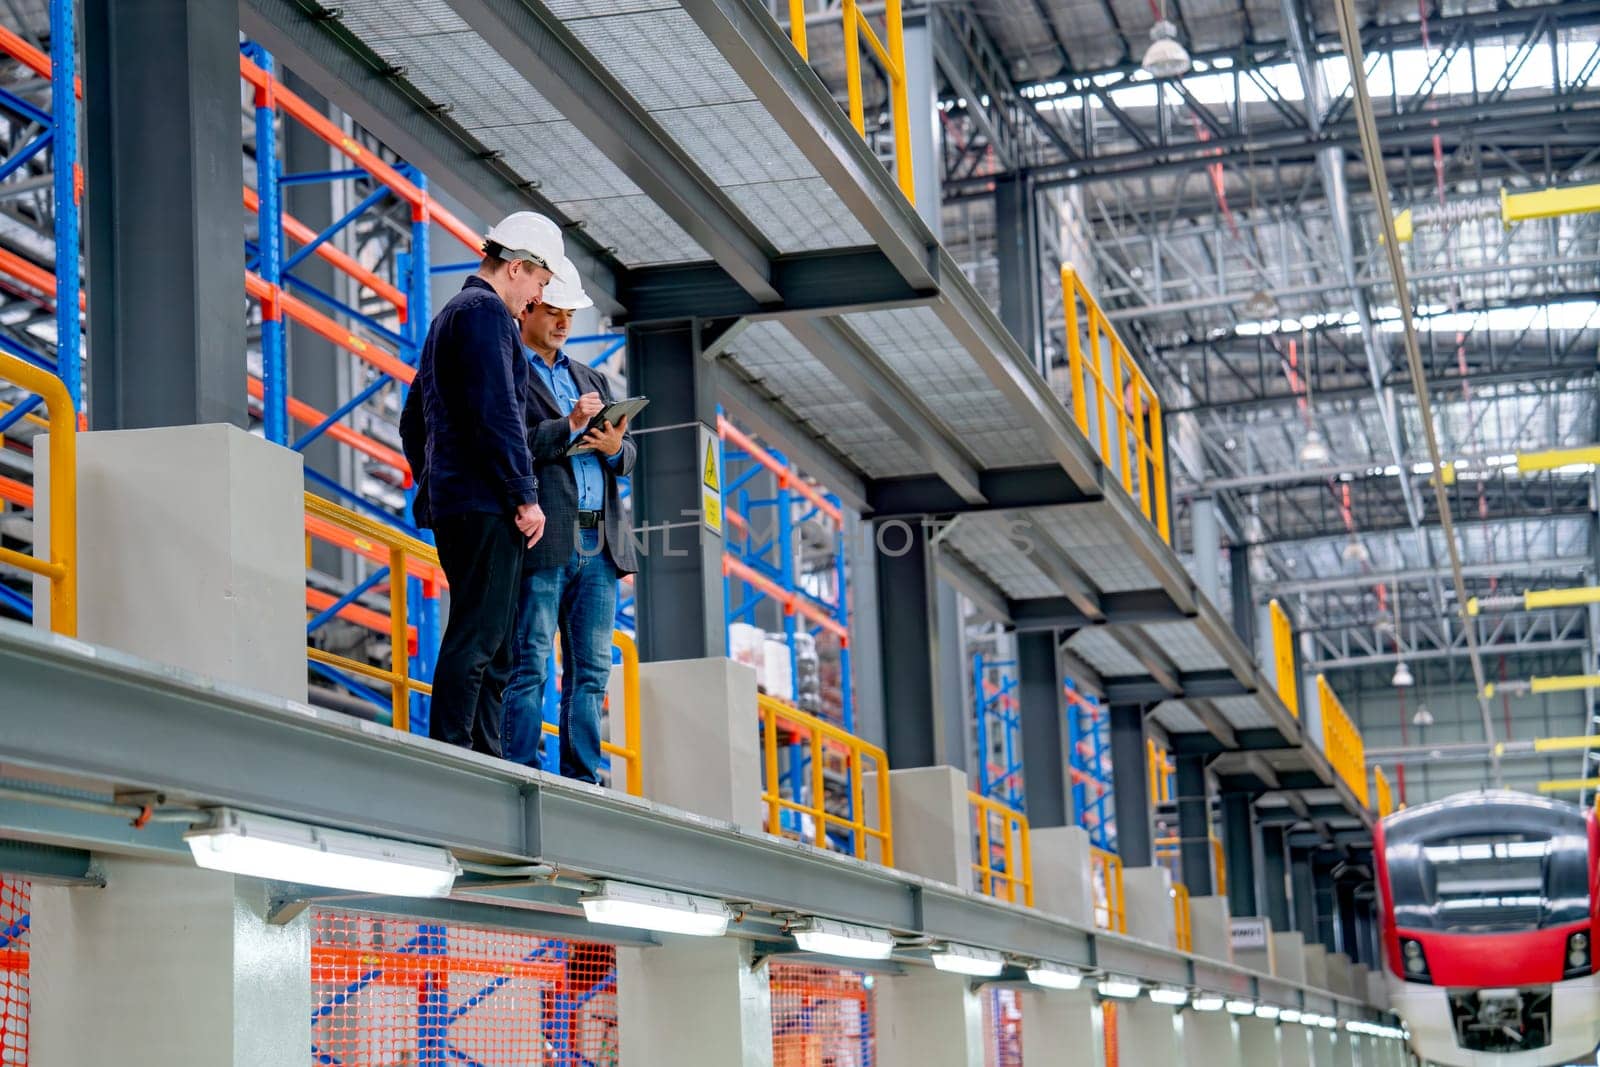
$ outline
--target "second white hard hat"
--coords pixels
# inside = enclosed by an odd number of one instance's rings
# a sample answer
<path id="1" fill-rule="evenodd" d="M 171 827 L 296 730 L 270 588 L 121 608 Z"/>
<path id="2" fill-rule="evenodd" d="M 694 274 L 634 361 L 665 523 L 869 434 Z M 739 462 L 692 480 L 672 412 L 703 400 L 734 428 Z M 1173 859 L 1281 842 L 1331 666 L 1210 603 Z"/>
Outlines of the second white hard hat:
<path id="1" fill-rule="evenodd" d="M 580 276 L 574 264 L 563 255 L 554 269 L 554 276 L 545 286 L 541 300 L 543 304 L 560 309 L 576 311 L 594 306 L 594 302 L 584 290 Z"/>
<path id="2" fill-rule="evenodd" d="M 491 242 L 504 249 L 500 257 L 508 261 L 531 261 L 553 271 L 564 258 L 564 247 L 559 226 L 545 215 L 524 211 L 508 215 L 490 229 L 486 236 L 486 244 Z"/>

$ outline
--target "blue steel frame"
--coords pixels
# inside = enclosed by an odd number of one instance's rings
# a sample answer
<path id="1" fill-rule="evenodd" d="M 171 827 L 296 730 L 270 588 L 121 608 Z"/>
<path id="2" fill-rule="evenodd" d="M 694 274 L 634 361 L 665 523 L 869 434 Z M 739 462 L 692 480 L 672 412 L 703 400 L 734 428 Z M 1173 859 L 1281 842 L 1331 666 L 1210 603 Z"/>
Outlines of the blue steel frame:
<path id="1" fill-rule="evenodd" d="M 1025 811 L 1021 749 L 1021 717 L 1015 694 L 1019 685 L 1016 660 L 987 660 L 980 651 L 973 654 L 972 676 L 977 740 L 979 793 L 985 797 L 1001 801 L 1017 811 Z M 991 762 L 990 753 L 997 740 L 1001 761 L 997 768 Z M 993 686 L 988 685 L 992 674 Z"/>
<path id="2" fill-rule="evenodd" d="M 1064 683 L 1065 715 L 1067 720 L 1073 803 L 1079 825 L 1087 831 L 1093 846 L 1112 852 L 1117 851 L 1109 736 L 1109 719 L 1094 696 L 1078 693 L 1070 679 Z"/>

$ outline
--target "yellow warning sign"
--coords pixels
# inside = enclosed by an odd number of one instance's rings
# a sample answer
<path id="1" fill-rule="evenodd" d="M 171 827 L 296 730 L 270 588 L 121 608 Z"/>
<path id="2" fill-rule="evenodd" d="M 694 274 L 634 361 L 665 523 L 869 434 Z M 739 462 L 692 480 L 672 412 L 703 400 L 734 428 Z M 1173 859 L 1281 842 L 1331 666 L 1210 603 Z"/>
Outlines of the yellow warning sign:
<path id="1" fill-rule="evenodd" d="M 701 496 L 701 508 L 703 524 L 709 532 L 721 536 L 723 531 L 722 470 L 722 458 L 719 438 L 715 432 L 708 427 L 701 425 L 699 435 L 702 477 Z"/>

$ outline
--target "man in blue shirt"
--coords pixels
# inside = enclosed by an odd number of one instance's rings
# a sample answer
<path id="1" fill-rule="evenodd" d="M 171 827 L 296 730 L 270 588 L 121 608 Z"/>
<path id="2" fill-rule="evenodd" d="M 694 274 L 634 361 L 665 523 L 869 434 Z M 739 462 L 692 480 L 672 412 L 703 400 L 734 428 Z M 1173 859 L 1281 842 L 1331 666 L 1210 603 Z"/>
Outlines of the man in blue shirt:
<path id="1" fill-rule="evenodd" d="M 587 424 L 612 398 L 601 374 L 563 353 L 575 311 L 592 306 L 570 262 L 561 262 L 539 305 L 528 310 L 522 320 L 521 334 L 531 371 L 526 394 L 529 441 L 539 479 L 539 497 L 548 519 L 545 537 L 526 552 L 516 621 L 513 673 L 506 691 L 506 759 L 538 767 L 542 742 L 542 707 L 553 633 L 559 628 L 563 663 L 559 725 L 559 771 L 564 776 L 598 783 L 601 758 L 600 716 L 611 669 L 611 643 L 618 577 L 637 570 L 633 543 L 621 507 L 617 480 L 631 472 L 636 450 L 624 420 L 590 431 Z M 586 449 L 568 458 L 567 449 L 579 440 Z"/>
<path id="2" fill-rule="evenodd" d="M 564 251 L 560 230 L 548 217 L 521 211 L 502 220 L 486 235 L 481 265 L 431 321 L 401 422 L 403 444 L 419 485 L 413 513 L 419 525 L 432 528 L 450 593 L 449 613 L 434 677 L 429 726 L 432 738 L 500 757 L 502 753 L 503 692 L 512 667 L 512 631 L 523 552 L 539 541 L 546 524 L 525 425 L 524 391 L 530 375 L 515 316 L 539 299 Z"/>

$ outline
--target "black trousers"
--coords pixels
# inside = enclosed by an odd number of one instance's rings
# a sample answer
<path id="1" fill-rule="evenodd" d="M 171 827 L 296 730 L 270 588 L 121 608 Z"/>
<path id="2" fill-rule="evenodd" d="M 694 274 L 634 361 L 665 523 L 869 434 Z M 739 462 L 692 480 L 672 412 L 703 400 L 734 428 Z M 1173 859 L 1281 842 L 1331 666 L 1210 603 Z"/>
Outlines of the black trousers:
<path id="1" fill-rule="evenodd" d="M 496 756 L 502 756 L 503 695 L 513 667 L 513 631 L 525 541 L 508 515 L 468 514 L 439 519 L 433 528 L 440 561 L 450 588 L 449 615 L 434 676 L 430 715 L 430 738 Z"/>

